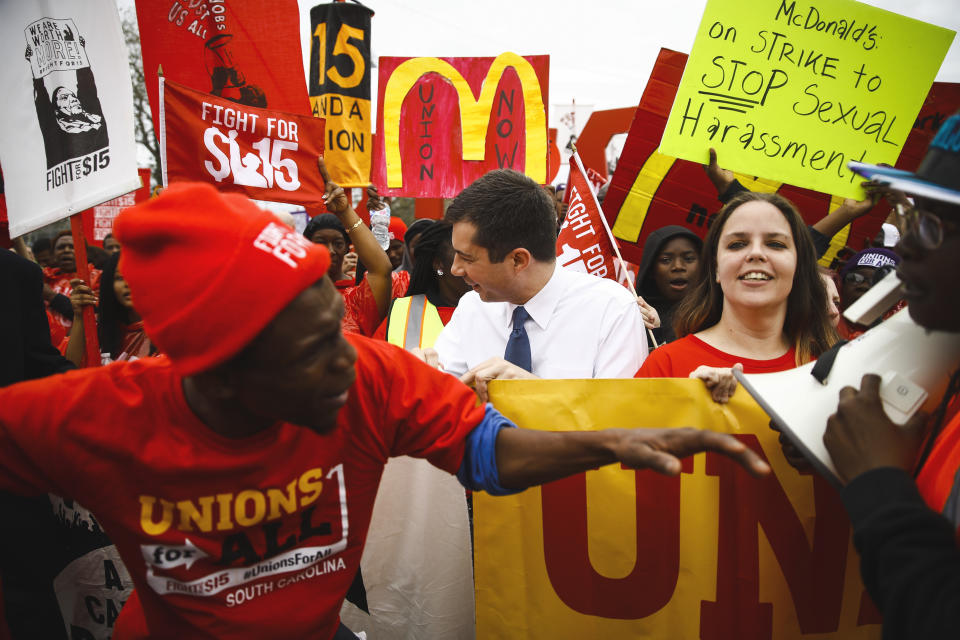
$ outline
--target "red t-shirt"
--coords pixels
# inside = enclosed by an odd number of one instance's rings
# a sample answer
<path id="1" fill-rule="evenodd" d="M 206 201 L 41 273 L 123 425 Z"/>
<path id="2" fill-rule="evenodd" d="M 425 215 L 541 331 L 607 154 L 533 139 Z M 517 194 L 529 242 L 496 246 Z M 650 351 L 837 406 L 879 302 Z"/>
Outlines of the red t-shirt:
<path id="1" fill-rule="evenodd" d="M 956 413 L 937 438 L 929 456 L 917 476 L 917 484 L 920 493 L 929 507 L 939 513 L 943 513 L 948 498 L 953 490 L 960 490 L 956 485 L 960 480 L 957 473 L 960 468 L 960 413 Z M 953 524 L 957 529 L 958 542 L 960 542 L 960 521 L 955 520 Z M 956 520 L 960 514 L 951 514 Z"/>
<path id="2" fill-rule="evenodd" d="M 69 496 L 90 507 L 126 562 L 137 592 L 122 611 L 113 638 L 129 638 L 145 620 L 152 638 L 331 638 L 336 630 L 341 603 L 358 567 L 377 488 L 387 457 L 402 455 L 422 457 L 444 470 L 455 473 L 461 464 L 466 434 L 483 419 L 484 411 L 469 388 L 392 345 L 348 335 L 358 353 L 357 378 L 333 432 L 325 435 L 282 422 L 254 436 L 237 440 L 220 437 L 199 421 L 185 402 L 181 380 L 165 357 L 140 359 L 23 383 L 0 390 L 0 489 L 22 494 L 52 493 Z"/>
<path id="3" fill-rule="evenodd" d="M 374 335 L 378 325 L 384 320 L 380 316 L 372 290 L 367 279 L 365 277 L 359 285 L 348 291 L 343 292 L 345 312 L 341 327 L 344 332 L 357 333 L 370 337 Z M 392 272 L 391 285 L 391 299 L 399 298 L 405 296 L 410 283 L 410 273 L 405 271 Z"/>
<path id="4" fill-rule="evenodd" d="M 669 377 L 685 378 L 699 366 L 704 365 L 713 367 L 728 368 L 739 362 L 743 365 L 745 373 L 771 373 L 796 368 L 795 350 L 792 346 L 783 356 L 768 360 L 757 360 L 736 356 L 717 349 L 691 334 L 653 350 L 645 360 L 635 377 L 640 378 Z"/>

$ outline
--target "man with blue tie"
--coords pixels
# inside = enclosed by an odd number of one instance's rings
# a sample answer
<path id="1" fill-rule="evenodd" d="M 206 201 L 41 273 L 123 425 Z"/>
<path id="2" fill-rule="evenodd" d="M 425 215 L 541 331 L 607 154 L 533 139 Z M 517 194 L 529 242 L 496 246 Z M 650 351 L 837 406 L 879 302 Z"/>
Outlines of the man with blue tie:
<path id="1" fill-rule="evenodd" d="M 556 216 L 553 204 L 544 189 L 523 174 L 510 170 L 496 170 L 475 181 L 452 202 L 445 216 L 453 225 L 452 241 L 455 252 L 452 273 L 463 278 L 474 290 L 465 294 L 434 346 L 441 367 L 475 388 L 483 401 L 486 397 L 486 382 L 497 378 L 603 378 L 632 377 L 648 353 L 643 320 L 634 295 L 612 280 L 563 269 L 556 263 Z"/>

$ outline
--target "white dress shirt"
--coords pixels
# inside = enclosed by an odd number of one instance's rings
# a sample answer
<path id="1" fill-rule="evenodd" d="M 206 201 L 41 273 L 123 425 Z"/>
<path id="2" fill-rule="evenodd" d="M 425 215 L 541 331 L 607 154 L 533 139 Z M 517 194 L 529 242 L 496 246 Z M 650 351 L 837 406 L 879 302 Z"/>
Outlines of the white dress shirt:
<path id="1" fill-rule="evenodd" d="M 569 270 L 558 266 L 542 289 L 523 305 L 530 316 L 524 326 L 529 338 L 532 360 L 532 373 L 541 378 L 569 379 L 633 377 L 647 355 L 648 349 L 642 316 L 634 296 L 624 287 L 611 280 Z M 474 290 L 462 296 L 450 320 L 436 341 L 435 347 L 443 370 L 458 376 L 491 357 L 502 357 L 512 328 L 512 314 L 517 305 L 505 302 L 483 302 Z"/>

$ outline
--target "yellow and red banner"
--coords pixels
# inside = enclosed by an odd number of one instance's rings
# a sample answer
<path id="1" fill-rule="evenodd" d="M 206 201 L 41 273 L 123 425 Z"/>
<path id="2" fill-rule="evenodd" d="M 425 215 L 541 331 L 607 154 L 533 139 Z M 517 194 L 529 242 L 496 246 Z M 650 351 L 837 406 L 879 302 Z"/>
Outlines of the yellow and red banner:
<path id="1" fill-rule="evenodd" d="M 713 403 L 701 382 L 694 380 L 639 380 L 495 381 L 489 385 L 493 405 L 522 428 L 561 431 L 587 431 L 611 427 L 644 428 L 699 426 L 733 434 L 763 456 L 774 470 L 767 478 L 755 479 L 728 458 L 710 452 L 685 460 L 681 474 L 675 478 L 611 465 L 507 497 L 474 494 L 475 566 L 477 601 L 477 637 L 522 639 L 609 638 L 692 640 L 866 640 L 880 638 L 880 617 L 862 585 L 848 520 L 837 492 L 817 475 L 799 473 L 788 465 L 760 407 L 740 388 L 727 406 Z"/>
<path id="2" fill-rule="evenodd" d="M 721 207 L 716 192 L 700 164 L 664 155 L 657 149 L 687 60 L 687 54 L 661 49 L 638 107 L 603 206 L 624 257 L 638 263 L 643 245 L 650 232 L 666 225 L 683 225 L 703 237 L 713 216 Z M 917 168 L 936 125 L 960 107 L 960 83 L 934 83 L 908 137 L 896 167 L 912 171 Z M 814 223 L 842 204 L 844 199 L 780 182 L 737 173 L 738 180 L 750 190 L 776 192 L 793 201 L 809 225 Z M 845 245 L 859 251 L 877 234 L 888 212 L 888 207 L 882 200 L 871 212 L 858 219 L 835 236 L 822 262 L 826 267 L 836 263 L 838 253 Z M 719 159 L 721 166 L 725 165 L 725 156 L 720 152 Z"/>
<path id="3" fill-rule="evenodd" d="M 310 102 L 313 115 L 326 120 L 326 164 L 334 181 L 344 187 L 360 187 L 369 184 L 372 147 L 371 128 L 371 19 L 374 13 L 366 6 L 337 2 L 315 6 L 311 10 L 311 47 L 309 69 L 309 86 Z"/>
<path id="4" fill-rule="evenodd" d="M 504 53 L 494 58 L 380 57 L 379 62 L 378 103 L 378 144 L 374 155 L 373 181 L 386 195 L 430 198 L 453 197 L 477 178 L 494 169 L 509 168 L 522 172 L 542 185 L 547 179 L 548 147 L 547 117 L 549 57 Z"/>
<path id="5" fill-rule="evenodd" d="M 160 123 L 157 68 L 162 64 L 163 74 L 193 89 L 218 96 L 242 105 L 301 114 L 310 114 L 299 35 L 299 10 L 297 0 L 272 0 L 268 2 L 250 2 L 242 0 L 171 0 L 167 2 L 136 0 L 136 6 L 146 87 L 154 123 Z"/>
<path id="6" fill-rule="evenodd" d="M 243 193 L 251 198 L 304 205 L 315 205 L 321 202 L 324 189 L 316 161 L 323 153 L 324 120 L 318 118 L 239 105 L 231 101 L 195 91 L 177 83 L 164 79 L 162 84 L 163 114 L 160 124 L 160 141 L 163 164 L 164 184 L 180 181 L 206 181 L 222 191 Z"/>

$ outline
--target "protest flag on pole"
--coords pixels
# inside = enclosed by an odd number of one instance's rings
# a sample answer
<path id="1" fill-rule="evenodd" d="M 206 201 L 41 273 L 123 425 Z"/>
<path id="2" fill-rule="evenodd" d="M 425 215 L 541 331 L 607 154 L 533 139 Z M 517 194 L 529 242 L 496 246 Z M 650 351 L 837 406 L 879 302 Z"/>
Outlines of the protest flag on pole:
<path id="1" fill-rule="evenodd" d="M 27 0 L 0 3 L 0 48 L 7 63 L 0 67 L 0 86 L 4 86 L 4 99 L 0 104 L 0 163 L 3 167 L 11 237 L 17 237 L 132 190 L 138 187 L 132 92 L 127 60 L 128 56 L 115 3 L 109 0 L 79 3 L 62 0 Z"/>
<path id="2" fill-rule="evenodd" d="M 575 148 L 570 160 L 570 168 L 566 191 L 569 198 L 569 207 L 557 240 L 557 259 L 562 267 L 615 280 L 627 288 L 636 296 L 636 290 L 621 256 L 615 239 L 608 225 L 593 188 Z M 652 334 L 648 331 L 654 346 L 658 346 Z"/>
<path id="3" fill-rule="evenodd" d="M 345 187 L 366 187 L 370 180 L 372 150 L 371 101 L 371 20 L 374 12 L 364 5 L 334 2 L 316 5 L 310 11 L 310 53 L 308 82 L 312 115 L 326 119 L 326 146 L 328 155 L 325 160 L 334 182 Z M 350 63 L 340 62 L 348 58 Z"/>
<path id="4" fill-rule="evenodd" d="M 324 120 L 307 115 L 300 115 L 246 106 L 215 96 L 202 93 L 166 79 L 161 75 L 159 79 L 161 105 L 159 134 L 164 185 L 178 181 L 197 181 L 210 183 L 221 191 L 242 193 L 251 198 L 304 205 L 319 205 L 322 201 L 325 186 L 316 167 L 318 158 L 323 154 Z"/>

